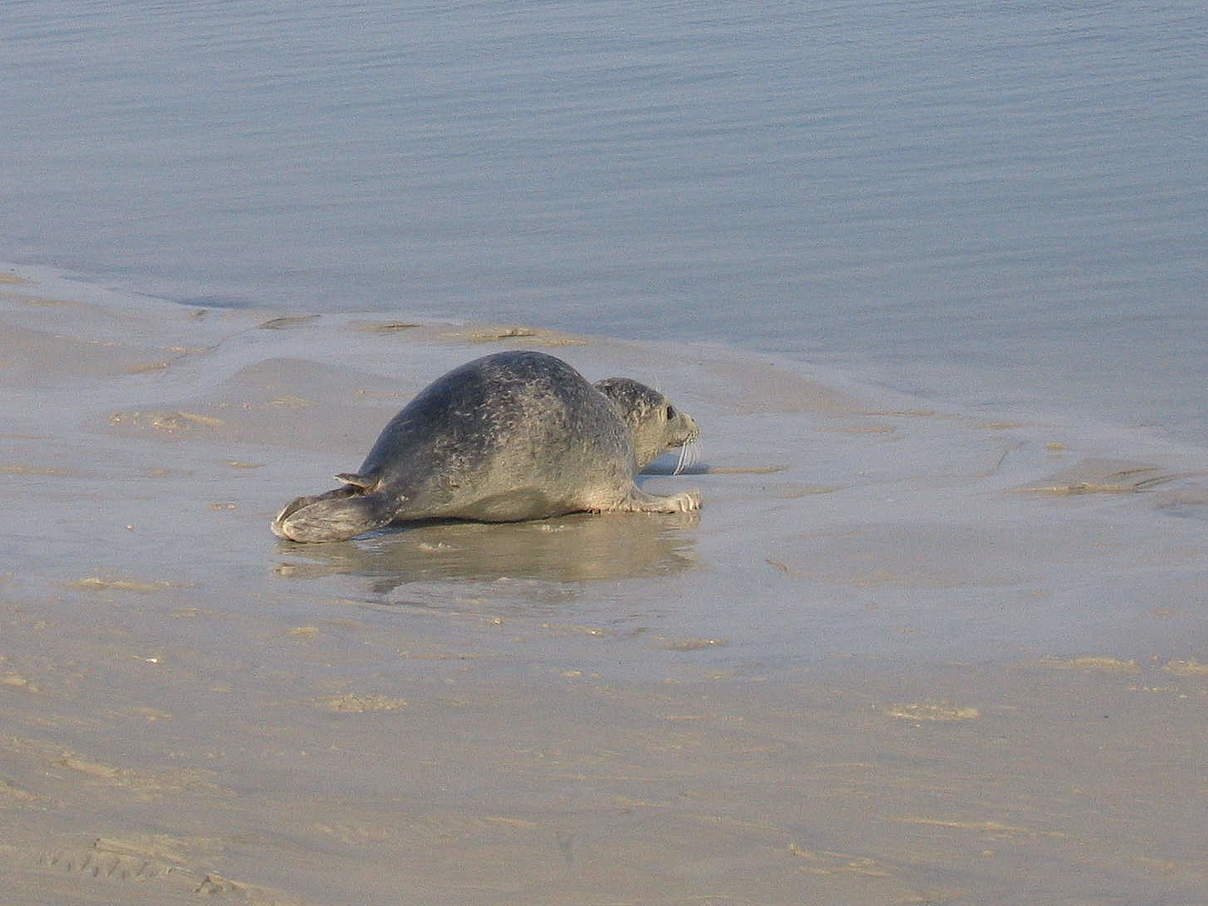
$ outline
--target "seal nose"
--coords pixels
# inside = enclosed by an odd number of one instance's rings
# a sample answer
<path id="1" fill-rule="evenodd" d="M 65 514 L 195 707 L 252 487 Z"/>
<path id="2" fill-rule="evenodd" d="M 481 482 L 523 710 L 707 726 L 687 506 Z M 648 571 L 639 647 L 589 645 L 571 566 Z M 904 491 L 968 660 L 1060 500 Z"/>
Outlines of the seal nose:
<path id="1" fill-rule="evenodd" d="M 686 431 L 685 443 L 690 443 L 696 440 L 700 434 L 699 426 L 695 419 L 690 415 L 686 413 L 681 413 Z"/>

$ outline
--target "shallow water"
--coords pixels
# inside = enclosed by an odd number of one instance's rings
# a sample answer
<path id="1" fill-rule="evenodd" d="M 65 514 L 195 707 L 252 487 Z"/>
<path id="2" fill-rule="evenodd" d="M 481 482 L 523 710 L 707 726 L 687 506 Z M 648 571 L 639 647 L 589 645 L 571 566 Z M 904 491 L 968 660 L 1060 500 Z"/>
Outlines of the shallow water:
<path id="1" fill-rule="evenodd" d="M 1208 380 L 1203 236 L 1208 233 L 1206 18 L 1196 3 L 767 2 L 756 9 L 721 3 L 459 3 L 398 9 L 387 2 L 147 4 L 11 0 L 0 14 L 7 128 L 0 155 L 7 190 L 0 214 L 0 258 L 50 263 L 126 289 L 194 301 L 323 310 L 369 309 L 530 323 L 615 336 L 732 342 L 960 403 L 1158 427 L 1205 442 L 1201 392 Z"/>

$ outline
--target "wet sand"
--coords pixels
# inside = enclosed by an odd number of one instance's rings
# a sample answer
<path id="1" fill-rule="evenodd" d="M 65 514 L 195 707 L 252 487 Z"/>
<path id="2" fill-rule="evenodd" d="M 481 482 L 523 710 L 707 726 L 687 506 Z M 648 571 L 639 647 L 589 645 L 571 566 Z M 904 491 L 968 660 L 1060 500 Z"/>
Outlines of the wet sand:
<path id="1" fill-rule="evenodd" d="M 0 539 L 0 874 L 6 903 L 191 904 L 202 894 L 234 904 L 618 904 L 1208 903 L 1208 491 L 1204 451 L 1172 445 L 1150 431 L 1008 420 L 952 411 L 717 347 L 637 344 L 516 327 L 192 308 L 121 296 L 31 270 L 0 282 L 0 476 L 7 527 Z M 704 427 L 704 460 L 695 475 L 648 475 L 653 491 L 700 487 L 706 504 L 699 516 L 582 516 L 514 526 L 425 525 L 334 545 L 296 546 L 272 537 L 267 524 L 287 498 L 335 486 L 327 476 L 356 466 L 385 421 L 428 381 L 469 358 L 503 348 L 540 348 L 563 356 L 592 379 L 621 373 L 658 385 Z"/>

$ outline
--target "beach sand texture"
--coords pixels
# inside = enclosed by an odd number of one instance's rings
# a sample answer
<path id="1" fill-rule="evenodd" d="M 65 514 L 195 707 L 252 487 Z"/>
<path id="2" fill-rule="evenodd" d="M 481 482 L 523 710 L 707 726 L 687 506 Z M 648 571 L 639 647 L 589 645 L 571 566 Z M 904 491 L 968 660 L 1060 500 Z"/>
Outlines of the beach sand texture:
<path id="1" fill-rule="evenodd" d="M 0 551 L 0 900 L 17 904 L 401 904 L 827 904 L 1208 902 L 1208 503 L 1202 451 L 1174 446 L 1142 431 L 1087 433 L 1056 424 L 998 422 L 870 390 L 720 347 L 636 344 L 525 327 L 421 323 L 368 316 L 189 308 L 119 295 L 35 270 L 8 274 L 0 286 L 0 490 L 5 516 Z M 295 546 L 272 537 L 267 524 L 288 498 L 334 487 L 330 474 L 355 468 L 387 419 L 428 382 L 464 360 L 505 348 L 539 348 L 564 357 L 592 380 L 619 373 L 656 385 L 703 425 L 703 460 L 693 474 L 644 478 L 656 493 L 700 487 L 701 514 L 576 516 L 523 525 L 423 525 L 333 545 Z"/>

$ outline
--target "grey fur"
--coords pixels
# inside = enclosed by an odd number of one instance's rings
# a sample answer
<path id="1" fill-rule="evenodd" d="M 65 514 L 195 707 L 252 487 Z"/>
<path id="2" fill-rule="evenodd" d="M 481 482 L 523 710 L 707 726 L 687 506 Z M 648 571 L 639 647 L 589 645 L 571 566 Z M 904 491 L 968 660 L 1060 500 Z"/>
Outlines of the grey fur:
<path id="1" fill-rule="evenodd" d="M 700 492 L 688 491 L 661 498 L 639 490 L 633 477 L 662 452 L 694 442 L 700 433 L 695 421 L 653 390 L 626 378 L 610 378 L 592 385 L 564 361 L 539 352 L 514 351 L 489 355 L 458 367 L 431 384 L 389 422 L 357 472 L 337 475 L 343 486 L 325 494 L 296 498 L 273 520 L 272 529 L 279 537 L 302 542 L 345 540 L 396 521 L 443 518 L 496 522 L 538 519 L 580 511 L 682 512 L 700 508 Z"/>

